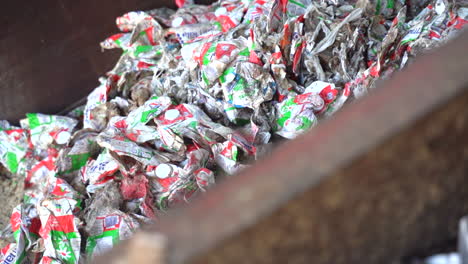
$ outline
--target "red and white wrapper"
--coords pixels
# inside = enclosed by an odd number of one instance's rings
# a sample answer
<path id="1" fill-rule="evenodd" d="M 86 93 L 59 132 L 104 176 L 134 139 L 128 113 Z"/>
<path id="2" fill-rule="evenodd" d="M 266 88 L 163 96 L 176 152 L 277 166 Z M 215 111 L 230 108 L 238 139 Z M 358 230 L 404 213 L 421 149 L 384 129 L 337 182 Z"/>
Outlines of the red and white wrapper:
<path id="1" fill-rule="evenodd" d="M 201 190 L 205 190 L 211 187 L 215 184 L 215 179 L 213 171 L 210 170 L 206 168 L 200 168 L 194 172 L 195 179 L 198 186 Z"/>
<path id="2" fill-rule="evenodd" d="M 87 193 L 93 193 L 97 190 L 103 188 L 106 184 L 114 179 L 114 174 L 119 168 L 119 164 L 107 151 L 103 151 L 95 160 L 89 160 L 85 166 L 80 170 L 80 174 L 83 182 L 90 184 L 86 187 Z"/>
<path id="3" fill-rule="evenodd" d="M 322 108 L 320 109 L 314 109 L 315 112 L 320 113 L 324 111 L 329 104 L 333 102 L 336 98 L 339 91 L 336 89 L 334 84 L 320 81 L 315 81 L 307 87 L 303 93 L 303 94 L 296 96 L 296 101 L 301 101 L 301 98 L 308 96 L 310 94 L 314 94 L 318 95 L 323 99 L 324 103 Z"/>
<path id="4" fill-rule="evenodd" d="M 239 151 L 236 145 L 231 141 L 226 141 L 223 143 L 217 143 L 212 146 L 212 150 L 216 164 L 226 172 L 231 175 L 232 175 L 240 171 L 241 169 L 246 168 L 246 165 L 240 164 L 238 160 Z"/>
<path id="5" fill-rule="evenodd" d="M 139 22 L 150 16 L 146 12 L 140 11 L 133 11 L 131 12 L 125 13 L 125 14 L 121 16 L 116 18 L 116 24 L 119 29 L 123 32 L 126 32 L 133 31 Z"/>
<path id="6" fill-rule="evenodd" d="M 12 264 L 16 263 L 17 259 L 17 255 L 18 255 L 17 251 L 17 247 L 16 243 L 10 243 L 0 250 L 0 263 L 3 264 Z"/>
<path id="7" fill-rule="evenodd" d="M 118 76 L 112 76 L 106 79 L 102 78 L 100 80 L 101 84 L 90 93 L 87 98 L 87 101 L 84 112 L 83 127 L 85 128 L 89 128 L 94 130 L 99 131 L 105 128 L 106 124 L 99 118 L 93 115 L 92 110 L 98 106 L 107 102 L 108 98 L 108 94 L 118 79 Z"/>
<path id="8" fill-rule="evenodd" d="M 80 255 L 80 251 L 81 237 L 77 227 L 79 220 L 71 213 L 76 209 L 77 201 L 71 198 L 62 197 L 60 198 L 47 198 L 38 205 L 38 212 L 41 222 L 40 236 L 41 236 L 44 242 L 45 251 L 44 252 L 44 257 L 59 260 L 64 263 L 78 263 Z"/>

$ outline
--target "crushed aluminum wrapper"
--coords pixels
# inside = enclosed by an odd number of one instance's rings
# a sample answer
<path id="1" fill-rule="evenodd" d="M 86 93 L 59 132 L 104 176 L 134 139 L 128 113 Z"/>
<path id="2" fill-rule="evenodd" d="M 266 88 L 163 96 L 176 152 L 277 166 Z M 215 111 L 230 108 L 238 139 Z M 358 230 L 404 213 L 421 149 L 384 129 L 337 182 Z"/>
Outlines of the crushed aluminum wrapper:
<path id="1" fill-rule="evenodd" d="M 10 232 L 4 232 L 11 243 L 0 252 L 1 263 L 22 263 L 27 259 L 34 263 L 79 263 L 107 251 L 121 240 L 129 238 L 141 224 L 154 221 L 168 209 L 206 191 L 220 178 L 237 173 L 270 150 L 272 145 L 281 138 L 294 139 L 332 115 L 346 104 L 370 93 L 379 78 L 387 78 L 411 62 L 416 55 L 438 46 L 455 37 L 468 22 L 468 6 L 466 1 L 428 0 L 421 1 L 385 0 L 376 1 L 332 0 L 220 0 L 209 5 L 196 5 L 192 1 L 176 0 L 177 10 L 162 8 L 145 11 L 132 11 L 117 17 L 116 23 L 119 30 L 100 43 L 102 49 L 121 49 L 123 53 L 113 69 L 99 79 L 99 85 L 87 96 L 87 102 L 64 116 L 30 113 L 20 122 L 21 127 L 12 126 L 6 121 L 0 121 L 0 163 L 9 171 L 25 179 L 25 200 L 12 212 Z"/>

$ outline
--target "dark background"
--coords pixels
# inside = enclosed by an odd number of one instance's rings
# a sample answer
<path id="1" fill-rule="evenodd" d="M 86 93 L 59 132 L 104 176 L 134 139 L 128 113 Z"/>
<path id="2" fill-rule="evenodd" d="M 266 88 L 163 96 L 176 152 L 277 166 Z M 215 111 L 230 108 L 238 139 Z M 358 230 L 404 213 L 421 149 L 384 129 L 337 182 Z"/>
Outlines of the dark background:
<path id="1" fill-rule="evenodd" d="M 115 18 L 129 11 L 150 9 L 162 6 L 175 7 L 173 1 L 169 0 L 82 0 L 78 1 L 66 0 L 50 0 L 44 1 L 27 0 L 23 1 L 3 1 L 0 11 L 0 118 L 16 122 L 27 112 L 57 113 L 73 103 L 83 98 L 98 85 L 98 78 L 113 67 L 120 55 L 120 51 L 110 51 L 102 52 L 99 43 L 111 34 L 118 32 L 115 22 Z"/>

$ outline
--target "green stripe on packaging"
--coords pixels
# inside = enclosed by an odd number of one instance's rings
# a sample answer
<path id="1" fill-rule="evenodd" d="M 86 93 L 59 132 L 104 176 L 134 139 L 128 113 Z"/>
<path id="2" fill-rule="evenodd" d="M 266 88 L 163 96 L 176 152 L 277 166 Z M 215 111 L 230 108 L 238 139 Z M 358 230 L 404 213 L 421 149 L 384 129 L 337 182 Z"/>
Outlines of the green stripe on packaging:
<path id="1" fill-rule="evenodd" d="M 387 4 L 387 8 L 390 8 L 388 9 L 394 8 L 395 2 L 394 4 L 394 0 L 388 0 Z"/>
<path id="2" fill-rule="evenodd" d="M 250 52 L 248 48 L 243 49 L 241 52 L 240 50 L 239 56 L 249 56 L 250 54 Z"/>
<path id="3" fill-rule="evenodd" d="M 27 116 L 30 129 L 33 129 L 41 125 L 36 113 L 27 113 L 26 116 Z"/>
<path id="4" fill-rule="evenodd" d="M 303 8 L 305 8 L 307 7 L 303 4 L 299 2 L 292 0 L 287 1 L 293 4 L 297 5 Z"/>
<path id="5" fill-rule="evenodd" d="M 147 45 L 139 45 L 141 46 L 137 46 L 134 52 L 134 55 L 137 56 L 142 53 L 147 52 L 152 50 L 153 46 Z"/>
<path id="6" fill-rule="evenodd" d="M 18 162 L 16 154 L 12 152 L 7 152 L 6 157 L 6 162 L 7 166 L 10 170 L 12 173 L 16 173 L 18 169 Z"/>
<path id="7" fill-rule="evenodd" d="M 86 249 L 86 253 L 91 257 L 94 252 L 95 248 L 97 244 L 97 240 L 106 237 L 112 237 L 113 246 L 119 242 L 119 230 L 117 229 L 114 230 L 112 230 L 106 231 L 99 235 L 89 237 L 87 242 Z"/>
<path id="8" fill-rule="evenodd" d="M 91 156 L 90 153 L 84 153 L 80 154 L 70 155 L 72 166 L 71 170 L 74 171 L 78 170 L 79 169 L 84 166 L 87 162 L 89 157 Z"/>
<path id="9" fill-rule="evenodd" d="M 381 8 L 381 0 L 377 0 L 376 5 L 376 10 L 375 15 L 376 15 L 380 14 Z"/>

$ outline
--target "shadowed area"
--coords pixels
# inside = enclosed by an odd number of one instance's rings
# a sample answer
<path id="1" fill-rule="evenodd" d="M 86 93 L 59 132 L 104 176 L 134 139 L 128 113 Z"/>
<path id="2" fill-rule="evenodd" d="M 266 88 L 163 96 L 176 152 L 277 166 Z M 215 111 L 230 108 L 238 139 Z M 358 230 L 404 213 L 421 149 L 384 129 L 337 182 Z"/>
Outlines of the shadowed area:
<path id="1" fill-rule="evenodd" d="M 174 7 L 173 1 L 167 0 L 158 1 L 150 0 L 140 0 L 130 1 L 120 0 L 76 1 L 56 0 L 42 1 L 28 0 L 23 2 L 8 1 L 2 4 L 0 11 L 0 23 L 2 27 L 0 34 L 0 118 L 15 122 L 27 112 L 57 113 L 73 103 L 83 98 L 99 84 L 97 78 L 112 68 L 119 56 L 119 52 L 110 51 L 102 52 L 99 43 L 113 32 L 118 32 L 115 23 L 115 18 L 128 11 L 149 9 L 163 6 Z"/>

